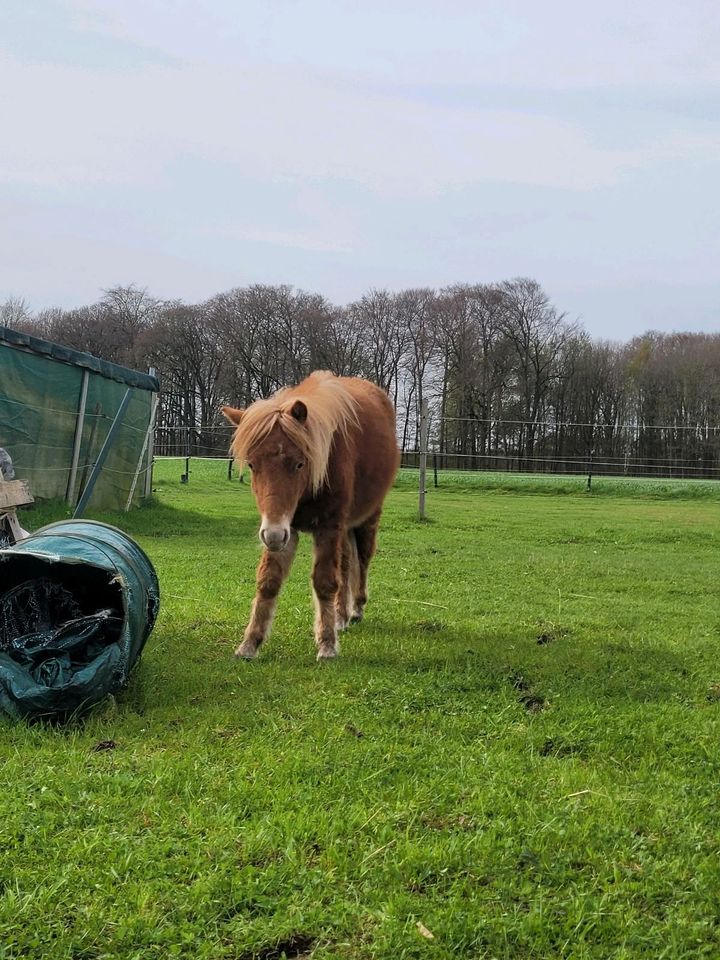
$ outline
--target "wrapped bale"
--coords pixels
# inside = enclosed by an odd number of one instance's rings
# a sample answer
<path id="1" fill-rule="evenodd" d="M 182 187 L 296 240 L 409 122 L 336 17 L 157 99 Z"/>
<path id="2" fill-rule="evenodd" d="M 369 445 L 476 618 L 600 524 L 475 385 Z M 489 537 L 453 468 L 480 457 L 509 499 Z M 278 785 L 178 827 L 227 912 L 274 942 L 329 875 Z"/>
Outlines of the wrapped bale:
<path id="1" fill-rule="evenodd" d="M 154 624 L 159 608 L 159 586 L 154 568 L 142 549 L 122 531 L 100 522 L 71 520 L 48 525 L 12 547 L 0 549 L 0 708 L 13 717 L 63 719 L 82 711 L 124 687 Z"/>

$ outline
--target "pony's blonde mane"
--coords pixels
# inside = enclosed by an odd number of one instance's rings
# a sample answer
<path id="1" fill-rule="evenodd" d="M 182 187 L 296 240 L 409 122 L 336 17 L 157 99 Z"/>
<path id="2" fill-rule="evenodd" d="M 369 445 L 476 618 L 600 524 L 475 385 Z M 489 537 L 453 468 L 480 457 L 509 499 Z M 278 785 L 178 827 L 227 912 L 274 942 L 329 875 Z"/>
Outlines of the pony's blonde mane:
<path id="1" fill-rule="evenodd" d="M 345 435 L 350 426 L 357 423 L 356 403 L 343 381 L 330 372 L 317 370 L 297 386 L 282 389 L 269 398 L 257 401 L 245 410 L 233 438 L 231 451 L 235 459 L 241 466 L 247 463 L 253 449 L 265 439 L 276 424 L 301 451 L 308 462 L 311 488 L 314 494 L 323 486 L 327 475 L 329 457 L 334 436 L 338 431 Z M 292 415 L 292 408 L 297 401 L 302 401 L 307 407 L 307 419 L 302 423 Z"/>

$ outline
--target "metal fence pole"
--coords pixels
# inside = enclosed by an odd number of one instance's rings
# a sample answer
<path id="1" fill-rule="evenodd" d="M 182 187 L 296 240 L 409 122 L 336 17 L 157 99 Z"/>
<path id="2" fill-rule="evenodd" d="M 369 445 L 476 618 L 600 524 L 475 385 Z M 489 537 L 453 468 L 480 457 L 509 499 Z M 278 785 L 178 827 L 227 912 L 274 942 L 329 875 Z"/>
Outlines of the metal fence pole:
<path id="1" fill-rule="evenodd" d="M 185 446 L 185 473 L 181 477 L 181 483 L 188 483 L 189 481 L 190 460 L 191 452 L 190 428 L 189 425 L 186 429 Z"/>
<path id="2" fill-rule="evenodd" d="M 419 514 L 421 519 L 425 519 L 426 472 L 427 462 L 428 434 L 428 403 L 427 399 L 423 399 L 421 407 L 420 428 L 420 472 L 419 481 Z"/>

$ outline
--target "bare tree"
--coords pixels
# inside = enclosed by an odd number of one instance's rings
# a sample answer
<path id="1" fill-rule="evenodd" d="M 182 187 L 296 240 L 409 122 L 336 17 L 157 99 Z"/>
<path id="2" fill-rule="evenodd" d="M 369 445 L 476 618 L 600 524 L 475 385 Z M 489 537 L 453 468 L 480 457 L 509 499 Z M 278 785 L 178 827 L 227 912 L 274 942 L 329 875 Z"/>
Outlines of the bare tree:
<path id="1" fill-rule="evenodd" d="M 25 299 L 21 297 L 9 296 L 4 302 L 0 304 L 0 324 L 21 332 L 25 332 L 32 324 L 32 316 L 28 305 Z"/>
<path id="2" fill-rule="evenodd" d="M 395 311 L 398 325 L 404 332 L 405 348 L 402 365 L 404 386 L 404 402 L 405 410 L 402 443 L 402 450 L 407 448 L 410 421 L 412 417 L 415 424 L 413 446 L 417 448 L 419 441 L 419 426 L 421 409 L 430 385 L 433 362 L 436 358 L 439 336 L 439 324 L 434 291 L 428 288 L 406 290 L 395 296 Z"/>
<path id="3" fill-rule="evenodd" d="M 365 374 L 389 394 L 397 405 L 400 367 L 407 344 L 407 332 L 397 321 L 397 299 L 386 290 L 371 290 L 367 295 L 349 306 L 349 311 L 353 314 L 355 322 L 364 330 L 364 350 L 367 366 Z"/>
<path id="4" fill-rule="evenodd" d="M 223 345 L 217 338 L 211 325 L 207 322 L 206 307 L 177 304 L 166 308 L 153 324 L 144 331 L 138 342 L 138 350 L 145 363 L 158 369 L 163 387 L 163 404 L 157 422 L 166 429 L 174 431 L 174 439 L 179 439 L 179 430 L 187 431 L 186 438 L 191 440 L 194 452 L 204 453 L 219 452 L 211 430 L 218 424 L 218 408 L 222 400 L 221 381 L 225 356 Z"/>
<path id="5" fill-rule="evenodd" d="M 720 334 L 645 334 L 624 345 L 595 341 L 558 312 L 536 280 L 521 278 L 498 283 L 451 286 L 437 293 L 427 287 L 401 291 L 373 290 L 347 306 L 335 306 L 320 294 L 282 286 L 256 285 L 230 290 L 197 305 L 160 301 L 135 285 L 108 288 L 98 302 L 71 310 L 49 309 L 33 315 L 24 299 L 13 297 L 0 304 L 0 323 L 126 365 L 156 367 L 163 383 L 162 424 L 192 431 L 195 450 L 211 449 L 211 430 L 218 430 L 217 407 L 221 401 L 243 406 L 322 367 L 341 375 L 365 375 L 386 390 L 397 407 L 404 450 L 416 447 L 419 411 L 425 396 L 432 402 L 439 426 L 435 441 L 453 465 L 556 469 L 584 461 L 593 449 L 607 469 L 658 470 L 691 476 L 710 475 L 720 467 Z"/>
<path id="6" fill-rule="evenodd" d="M 532 461 L 539 419 L 549 387 L 557 373 L 557 363 L 567 338 L 576 330 L 566 324 L 563 315 L 558 314 L 539 284 L 532 279 L 520 278 L 500 284 L 499 289 L 501 297 L 503 330 L 515 353 L 517 368 L 517 389 L 522 417 L 520 447 L 527 465 Z"/>
<path id="7" fill-rule="evenodd" d="M 446 418 L 440 444 L 465 456 L 478 454 L 495 455 L 501 440 L 505 446 L 509 438 L 502 436 L 498 425 L 493 432 L 493 422 L 503 418 L 509 399 L 511 355 L 502 324 L 501 298 L 495 287 L 483 285 L 459 285 L 442 290 L 437 302 L 442 340 L 443 364 L 442 416 Z"/>

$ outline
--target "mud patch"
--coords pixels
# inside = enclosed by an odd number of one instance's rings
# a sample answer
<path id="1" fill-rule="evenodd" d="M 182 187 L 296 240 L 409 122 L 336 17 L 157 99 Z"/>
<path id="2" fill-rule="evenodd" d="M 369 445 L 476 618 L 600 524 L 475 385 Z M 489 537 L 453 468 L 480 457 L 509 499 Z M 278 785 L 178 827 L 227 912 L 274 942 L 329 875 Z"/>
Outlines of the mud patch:
<path id="1" fill-rule="evenodd" d="M 535 691 L 530 680 L 518 671 L 514 671 L 509 674 L 509 680 L 513 688 L 519 692 L 518 702 L 525 708 L 528 713 L 535 714 L 541 712 L 547 705 L 546 699 Z"/>
<path id="2" fill-rule="evenodd" d="M 522 695 L 519 699 L 519 701 L 529 713 L 535 714 L 541 712 L 547 706 L 547 702 L 544 697 L 530 692 L 529 692 Z"/>
<path id="3" fill-rule="evenodd" d="M 551 756 L 559 758 L 578 756 L 582 755 L 585 751 L 584 745 L 568 743 L 558 739 L 547 738 L 539 750 L 540 755 L 544 757 Z"/>
<path id="4" fill-rule="evenodd" d="M 347 723 L 345 726 L 345 731 L 349 734 L 357 739 L 361 739 L 365 736 L 364 732 L 352 723 Z"/>
<path id="5" fill-rule="evenodd" d="M 439 831 L 455 831 L 468 832 L 476 829 L 476 823 L 471 817 L 465 814 L 458 814 L 449 816 L 435 815 L 424 815 L 420 820 L 423 827 L 430 830 Z"/>
<path id="6" fill-rule="evenodd" d="M 509 677 L 510 682 L 514 689 L 521 691 L 528 691 L 531 687 L 530 681 L 518 672 L 512 672 Z"/>
<path id="7" fill-rule="evenodd" d="M 416 621 L 414 625 L 417 630 L 421 632 L 430 634 L 442 632 L 445 628 L 445 626 L 442 622 L 433 620 L 426 620 L 423 619 Z"/>
<path id="8" fill-rule="evenodd" d="M 301 960 L 309 955 L 317 942 L 316 938 L 303 933 L 296 933 L 273 944 L 243 953 L 238 956 L 237 960 Z"/>

